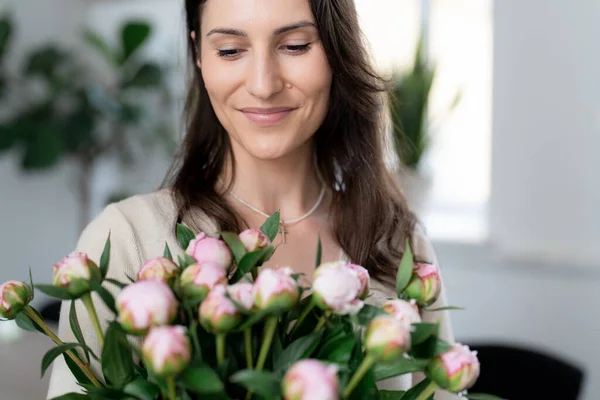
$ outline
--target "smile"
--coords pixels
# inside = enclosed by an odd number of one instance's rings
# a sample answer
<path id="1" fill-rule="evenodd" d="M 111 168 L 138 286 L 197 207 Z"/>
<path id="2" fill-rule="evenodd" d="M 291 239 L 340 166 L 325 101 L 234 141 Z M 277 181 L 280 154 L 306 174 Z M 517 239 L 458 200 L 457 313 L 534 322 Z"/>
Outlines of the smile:
<path id="1" fill-rule="evenodd" d="M 286 107 L 279 107 L 275 108 L 245 108 L 240 110 L 246 117 L 249 121 L 261 127 L 267 127 L 275 125 L 279 123 L 285 119 L 291 112 L 295 110 L 294 108 Z"/>

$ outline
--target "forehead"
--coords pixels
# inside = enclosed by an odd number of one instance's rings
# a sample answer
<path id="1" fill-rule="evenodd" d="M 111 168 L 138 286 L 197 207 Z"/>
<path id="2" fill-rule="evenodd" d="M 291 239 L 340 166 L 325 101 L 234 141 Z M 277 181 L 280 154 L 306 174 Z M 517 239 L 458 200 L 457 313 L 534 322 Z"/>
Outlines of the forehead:
<path id="1" fill-rule="evenodd" d="M 243 29 L 249 33 L 271 31 L 282 26 L 302 20 L 314 22 L 309 0 L 206 0 L 202 14 L 201 29 L 203 35 L 210 30 L 219 27 Z"/>

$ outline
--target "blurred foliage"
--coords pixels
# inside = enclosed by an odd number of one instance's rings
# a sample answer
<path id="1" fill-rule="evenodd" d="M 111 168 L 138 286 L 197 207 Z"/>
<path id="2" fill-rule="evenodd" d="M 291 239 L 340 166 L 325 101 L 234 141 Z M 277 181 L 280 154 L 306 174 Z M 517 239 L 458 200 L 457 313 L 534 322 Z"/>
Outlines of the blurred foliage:
<path id="1" fill-rule="evenodd" d="M 159 145 L 171 153 L 175 146 L 171 133 L 173 124 L 167 111 L 171 103 L 165 80 L 166 69 L 157 62 L 145 60 L 141 51 L 151 38 L 152 28 L 146 22 L 130 21 L 122 26 L 119 44 L 110 44 L 94 31 L 85 31 L 82 38 L 86 44 L 85 49 L 100 56 L 108 67 L 110 78 L 103 80 L 94 63 L 88 61 L 91 54 L 82 54 L 57 44 L 48 44 L 34 49 L 26 54 L 19 72 L 13 76 L 0 69 L 0 93 L 5 92 L 4 103 L 9 99 L 6 95 L 10 91 L 10 115 L 0 122 L 0 151 L 19 150 L 22 168 L 29 171 L 46 169 L 55 166 L 66 157 L 74 157 L 81 162 L 93 165 L 99 158 L 115 154 L 127 166 L 150 147 Z M 13 27 L 10 18 L 5 16 L 0 21 L 0 64 L 10 42 Z"/>
<path id="2" fill-rule="evenodd" d="M 430 65 L 427 61 L 423 49 L 423 35 L 418 42 L 413 67 L 408 71 L 396 74 L 393 78 L 394 85 L 389 94 L 389 104 L 392 117 L 394 142 L 396 150 L 402 165 L 414 170 L 418 169 L 424 155 L 431 143 L 427 119 L 429 99 L 436 72 L 435 66 Z M 461 98 L 458 93 L 451 107 L 454 108 Z"/>

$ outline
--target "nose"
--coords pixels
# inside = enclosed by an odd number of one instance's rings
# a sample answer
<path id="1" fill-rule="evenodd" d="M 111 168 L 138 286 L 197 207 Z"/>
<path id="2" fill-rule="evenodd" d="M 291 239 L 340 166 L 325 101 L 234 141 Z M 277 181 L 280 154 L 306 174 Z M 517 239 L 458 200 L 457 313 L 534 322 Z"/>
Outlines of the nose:
<path id="1" fill-rule="evenodd" d="M 284 83 L 281 74 L 281 70 L 277 56 L 270 51 L 266 50 L 264 51 L 255 51 L 248 66 L 247 78 L 246 83 L 247 91 L 253 96 L 262 100 L 267 100 L 284 89 Z"/>

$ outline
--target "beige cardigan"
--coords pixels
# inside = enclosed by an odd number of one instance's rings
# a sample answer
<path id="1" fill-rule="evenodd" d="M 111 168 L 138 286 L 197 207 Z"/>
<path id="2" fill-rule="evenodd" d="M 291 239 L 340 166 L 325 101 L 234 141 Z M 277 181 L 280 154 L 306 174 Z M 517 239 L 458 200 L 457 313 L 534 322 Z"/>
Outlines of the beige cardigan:
<path id="1" fill-rule="evenodd" d="M 168 188 L 146 195 L 139 195 L 109 206 L 83 231 L 75 251 L 84 252 L 94 261 L 99 261 L 107 236 L 111 232 L 111 260 L 108 277 L 127 283 L 127 276 L 134 277 L 145 260 L 161 256 L 166 242 L 169 246 L 175 258 L 183 252 L 179 246 L 173 231 L 174 222 L 176 218 L 176 209 Z M 51 399 L 70 392 L 82 392 L 63 359 L 59 356 L 54 363 L 47 399 Z M 79 300 L 76 305 L 80 324 L 88 346 L 99 356 L 100 348 L 87 313 Z M 77 342 L 69 326 L 69 316 L 70 300 L 62 303 L 58 335 L 65 342 Z M 419 231 L 415 239 L 414 252 L 422 259 L 437 263 L 436 257 L 431 245 Z M 441 321 L 441 336 L 447 341 L 453 342 L 453 338 L 447 312 L 426 313 L 423 319 L 428 322 Z M 405 390 L 412 386 L 413 376 L 409 374 L 401 377 L 392 378 L 380 383 L 380 387 L 390 390 Z M 382 304 L 388 297 L 395 297 L 394 293 L 377 282 L 372 282 L 372 295 L 367 302 L 374 304 Z M 93 298 L 103 329 L 107 327 L 107 321 L 113 318 L 112 314 L 94 293 Z M 208 236 L 216 235 L 216 227 L 204 214 L 194 215 L 194 220 Z M 92 369 L 97 377 L 102 376 L 99 364 L 93 360 Z M 457 398 L 452 394 L 436 395 L 436 400 L 448 400 Z M 435 306 L 445 306 L 445 296 L 443 292 Z M 112 285 L 105 285 L 115 296 L 119 290 Z"/>

